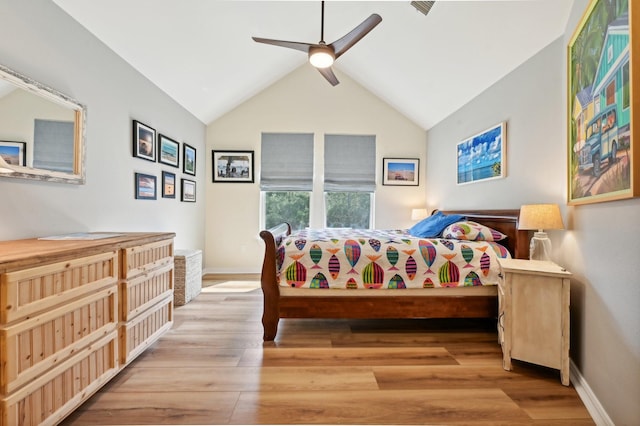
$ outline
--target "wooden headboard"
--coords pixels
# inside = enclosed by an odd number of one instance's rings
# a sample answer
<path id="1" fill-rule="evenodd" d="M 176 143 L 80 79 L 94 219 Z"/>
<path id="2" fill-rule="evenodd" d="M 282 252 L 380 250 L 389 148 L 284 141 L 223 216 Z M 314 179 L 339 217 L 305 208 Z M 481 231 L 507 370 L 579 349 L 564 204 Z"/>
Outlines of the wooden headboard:
<path id="1" fill-rule="evenodd" d="M 529 247 L 531 235 L 531 231 L 522 230 L 518 230 L 518 224 L 520 209 L 508 209 L 506 210 L 441 210 L 445 214 L 459 214 L 463 215 L 469 220 L 474 221 L 499 231 L 508 236 L 507 238 L 499 243 L 506 247 L 514 258 L 529 259 Z M 438 211 L 434 210 L 432 214 Z"/>

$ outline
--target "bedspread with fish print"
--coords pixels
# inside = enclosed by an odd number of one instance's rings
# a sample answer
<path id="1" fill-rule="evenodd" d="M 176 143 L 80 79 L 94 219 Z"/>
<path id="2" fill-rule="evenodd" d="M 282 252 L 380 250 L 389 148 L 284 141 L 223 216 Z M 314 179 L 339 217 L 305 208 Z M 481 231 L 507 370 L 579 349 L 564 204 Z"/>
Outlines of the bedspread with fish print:
<path id="1" fill-rule="evenodd" d="M 280 242 L 277 251 L 278 281 L 281 286 L 301 288 L 390 289 L 448 287 L 491 285 L 497 285 L 500 269 L 498 259 L 511 257 L 506 248 L 495 242 L 412 237 L 404 230 L 306 229 L 292 234 Z"/>

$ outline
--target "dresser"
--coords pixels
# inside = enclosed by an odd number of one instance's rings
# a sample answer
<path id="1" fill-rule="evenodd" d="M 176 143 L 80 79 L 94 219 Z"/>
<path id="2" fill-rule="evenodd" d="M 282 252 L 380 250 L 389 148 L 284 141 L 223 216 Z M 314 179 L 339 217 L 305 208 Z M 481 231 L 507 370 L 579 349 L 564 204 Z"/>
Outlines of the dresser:
<path id="1" fill-rule="evenodd" d="M 569 386 L 569 348 L 570 320 L 569 316 L 570 294 L 570 272 L 552 262 L 516 259 L 504 259 L 500 262 L 504 273 L 498 285 L 499 307 L 498 333 L 503 353 L 503 365 L 505 370 L 512 370 L 511 360 L 516 359 L 560 370 L 562 384 Z"/>
<path id="2" fill-rule="evenodd" d="M 56 424 L 99 389 L 172 326 L 173 290 L 173 233 L 117 233 L 105 238 L 92 239 L 97 234 L 84 234 L 76 239 L 32 240 L 0 241 L 0 426 Z"/>

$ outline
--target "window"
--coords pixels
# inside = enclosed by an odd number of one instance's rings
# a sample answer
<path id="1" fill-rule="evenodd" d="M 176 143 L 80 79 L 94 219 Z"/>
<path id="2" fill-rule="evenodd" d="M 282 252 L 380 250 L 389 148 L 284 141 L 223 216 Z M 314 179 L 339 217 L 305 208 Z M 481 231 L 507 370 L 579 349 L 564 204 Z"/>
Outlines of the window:
<path id="1" fill-rule="evenodd" d="M 55 171 L 74 173 L 74 122 L 36 119 L 34 120 L 33 167 Z"/>
<path id="2" fill-rule="evenodd" d="M 375 189 L 375 136 L 349 135 L 325 135 L 324 156 L 325 163 L 324 172 L 324 184 L 326 213 L 325 218 L 325 227 L 371 228 L 373 220 L 372 214 L 373 196 Z"/>
<path id="3" fill-rule="evenodd" d="M 263 192 L 264 226 L 269 228 L 283 222 L 288 222 L 294 230 L 302 229 L 309 226 L 310 210 L 310 194 L 313 183 L 313 134 L 275 133 L 263 133 L 261 144 L 261 168 L 260 187 Z"/>
<path id="4" fill-rule="evenodd" d="M 314 158 L 314 135 L 303 133 L 262 133 L 262 140 L 260 182 L 263 214 L 262 219 L 263 227 L 269 228 L 288 221 L 294 231 L 311 226 L 311 220 L 314 227 L 336 227 L 371 228 L 373 221 L 373 194 L 375 190 L 375 136 L 326 135 L 324 142 L 324 180 L 323 185 L 324 197 L 319 193 L 313 194 Z M 318 189 L 321 182 L 315 182 Z"/>
<path id="5" fill-rule="evenodd" d="M 264 202 L 265 210 L 265 228 L 271 228 L 281 223 L 286 222 L 290 224 L 293 230 L 298 230 L 303 229 L 309 226 L 309 216 L 310 196 L 310 192 L 292 191 L 270 191 L 265 193 L 265 198 Z"/>
<path id="6" fill-rule="evenodd" d="M 341 228 L 366 229 L 371 228 L 371 218 L 372 194 L 364 192 L 325 192 L 326 218 L 326 227 Z"/>
<path id="7" fill-rule="evenodd" d="M 615 103 L 615 92 L 616 88 L 615 81 L 614 79 L 606 88 L 606 107 Z"/>

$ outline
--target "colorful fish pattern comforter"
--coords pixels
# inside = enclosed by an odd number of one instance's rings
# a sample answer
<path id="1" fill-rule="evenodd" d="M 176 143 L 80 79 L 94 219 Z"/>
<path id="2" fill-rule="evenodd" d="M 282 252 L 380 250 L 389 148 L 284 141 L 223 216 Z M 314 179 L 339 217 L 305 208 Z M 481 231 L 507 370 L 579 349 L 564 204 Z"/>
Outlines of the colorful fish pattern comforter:
<path id="1" fill-rule="evenodd" d="M 409 235 L 405 230 L 306 229 L 292 234 L 278 243 L 277 260 L 279 285 L 298 288 L 389 289 L 422 288 L 497 285 L 500 270 L 498 259 L 511 257 L 506 248 L 495 242 L 481 241 L 467 241 L 437 238 L 419 238 Z"/>

